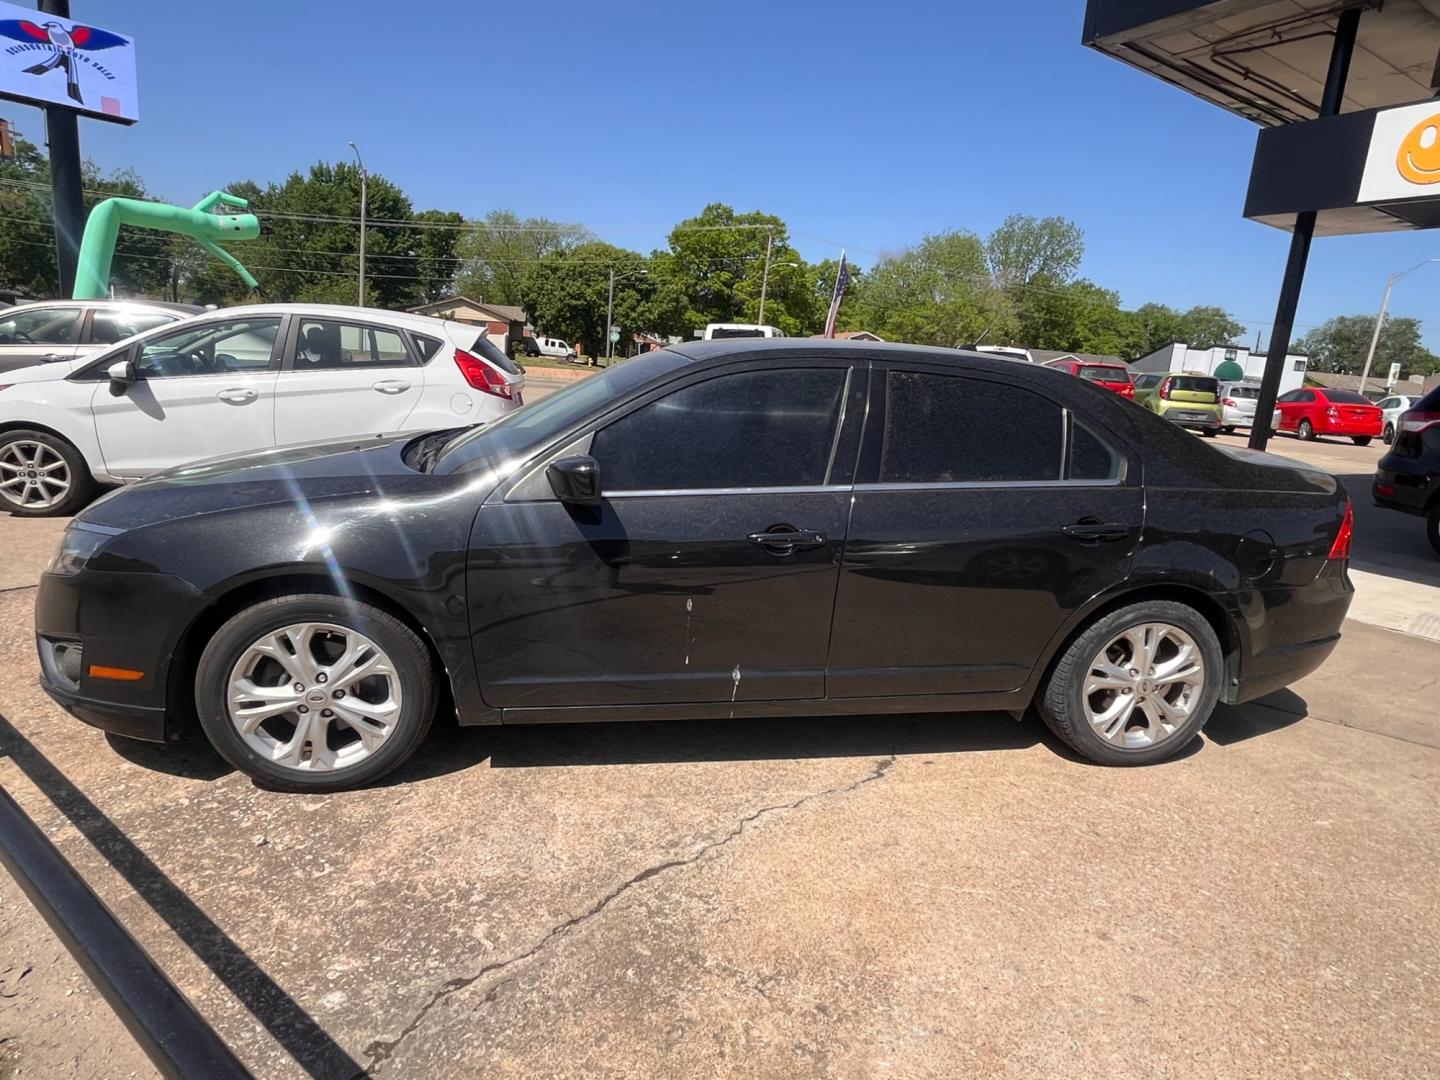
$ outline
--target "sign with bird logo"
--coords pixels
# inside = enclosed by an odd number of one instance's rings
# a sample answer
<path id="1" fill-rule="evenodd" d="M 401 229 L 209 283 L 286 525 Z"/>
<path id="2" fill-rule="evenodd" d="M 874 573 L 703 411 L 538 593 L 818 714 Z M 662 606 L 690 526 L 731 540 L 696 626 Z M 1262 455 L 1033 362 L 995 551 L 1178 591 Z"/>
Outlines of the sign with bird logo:
<path id="1" fill-rule="evenodd" d="M 134 38 L 0 0 L 0 96 L 37 105 L 67 107 L 98 119 L 128 124 L 139 120 Z"/>

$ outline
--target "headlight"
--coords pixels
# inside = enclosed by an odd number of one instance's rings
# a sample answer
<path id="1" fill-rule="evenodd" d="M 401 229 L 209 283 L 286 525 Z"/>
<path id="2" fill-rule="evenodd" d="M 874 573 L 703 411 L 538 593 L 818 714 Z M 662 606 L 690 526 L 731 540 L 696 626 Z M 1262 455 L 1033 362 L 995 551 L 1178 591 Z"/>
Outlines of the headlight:
<path id="1" fill-rule="evenodd" d="M 56 553 L 47 569 L 48 573 L 55 575 L 73 575 L 79 573 L 89 560 L 117 531 L 76 523 L 69 526 L 64 533 Z"/>

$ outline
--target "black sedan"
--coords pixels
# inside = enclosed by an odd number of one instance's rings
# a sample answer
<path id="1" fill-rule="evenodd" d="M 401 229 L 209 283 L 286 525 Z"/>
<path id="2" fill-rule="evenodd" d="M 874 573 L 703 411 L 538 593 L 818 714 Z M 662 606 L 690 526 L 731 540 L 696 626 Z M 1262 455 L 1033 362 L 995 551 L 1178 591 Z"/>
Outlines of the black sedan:
<path id="1" fill-rule="evenodd" d="M 1440 556 L 1440 386 L 1429 392 L 1410 409 L 1400 415 L 1394 440 L 1390 450 L 1379 462 L 1372 487 L 1376 505 L 1424 517 L 1426 535 L 1433 550 Z"/>
<path id="2" fill-rule="evenodd" d="M 1217 704 L 1266 695 L 1314 669 L 1334 649 L 1349 602 L 1350 503 L 1333 476 L 1280 458 L 1212 447 L 1108 391 L 1053 370 L 948 350 L 780 339 L 683 345 L 630 360 L 485 427 L 300 447 L 183 467 L 103 498 L 76 517 L 40 587 L 35 614 L 45 690 L 80 719 L 126 736 L 165 741 L 194 718 L 228 761 L 269 787 L 328 791 L 371 782 L 406 760 L 443 706 L 464 724 L 1025 709 L 1033 704 L 1058 736 L 1086 758 L 1111 765 L 1158 762 L 1190 743 Z"/>

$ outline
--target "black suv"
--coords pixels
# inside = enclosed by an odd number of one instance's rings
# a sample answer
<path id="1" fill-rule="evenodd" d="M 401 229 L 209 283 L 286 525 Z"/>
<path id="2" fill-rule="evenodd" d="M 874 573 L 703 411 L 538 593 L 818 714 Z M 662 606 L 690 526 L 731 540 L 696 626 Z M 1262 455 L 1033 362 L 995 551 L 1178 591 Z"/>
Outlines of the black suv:
<path id="1" fill-rule="evenodd" d="M 1440 386 L 1428 392 L 1414 407 L 1400 416 L 1393 445 L 1379 463 L 1373 483 L 1373 495 L 1377 505 L 1426 517 L 1427 536 L 1436 553 L 1440 555 Z"/>

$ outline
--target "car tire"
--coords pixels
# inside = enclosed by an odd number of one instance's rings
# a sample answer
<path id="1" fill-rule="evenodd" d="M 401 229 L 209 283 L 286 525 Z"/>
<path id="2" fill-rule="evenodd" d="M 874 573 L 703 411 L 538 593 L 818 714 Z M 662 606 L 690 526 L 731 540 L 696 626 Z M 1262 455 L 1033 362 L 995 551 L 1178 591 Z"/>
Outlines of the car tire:
<path id="1" fill-rule="evenodd" d="M 1435 554 L 1440 555 L 1440 504 L 1438 504 L 1429 511 L 1426 521 L 1427 538 Z"/>
<path id="2" fill-rule="evenodd" d="M 1205 428 L 1201 430 L 1201 434 L 1207 438 L 1215 438 L 1219 433 L 1219 429 Z"/>
<path id="3" fill-rule="evenodd" d="M 206 644 L 195 675 L 195 701 L 201 725 L 214 747 L 228 762 L 266 788 L 291 792 L 330 792 L 368 785 L 398 767 L 414 753 L 431 726 L 437 703 L 436 674 L 429 653 L 416 633 L 391 614 L 366 603 L 323 594 L 298 594 L 261 601 L 232 616 Z M 232 700 L 238 709 L 272 712 L 277 704 L 293 703 L 295 708 L 255 723 L 232 714 Z M 245 689 L 258 690 L 247 703 Z M 357 667 L 372 674 L 351 676 Z M 254 729 L 243 735 L 242 724 Z"/>
<path id="4" fill-rule="evenodd" d="M 1223 433 L 1228 436 L 1235 434 L 1236 428 L 1235 426 L 1226 426 L 1222 428 Z"/>
<path id="5" fill-rule="evenodd" d="M 1299 420 L 1297 430 L 1297 434 L 1300 439 L 1306 441 L 1312 441 L 1316 439 L 1316 434 L 1310 421 L 1306 419 Z"/>
<path id="6" fill-rule="evenodd" d="M 1203 727 L 1218 700 L 1225 665 L 1215 629 L 1194 608 L 1172 601 L 1145 601 L 1116 610 L 1094 621 L 1071 642 L 1054 666 L 1036 701 L 1040 715 L 1057 737 L 1083 757 L 1098 764 L 1127 766 L 1150 764 L 1165 760 L 1183 750 Z M 1195 679 L 1158 685 L 1150 682 L 1145 664 L 1135 666 L 1137 647 L 1148 640 L 1156 643 L 1156 670 L 1176 662 L 1185 649 L 1200 662 Z M 1124 681 L 1115 686 L 1095 687 L 1090 677 L 1103 666 L 1121 673 Z M 1101 671 L 1096 681 L 1116 683 Z M 1164 700 L 1164 707 L 1154 702 L 1157 694 Z M 1135 700 L 1126 710 L 1125 700 Z"/>
<path id="7" fill-rule="evenodd" d="M 19 517 L 63 516 L 75 513 L 93 498 L 96 485 L 83 456 L 76 447 L 62 437 L 43 430 L 13 429 L 0 436 L 0 507 Z M 41 486 L 22 485 L 17 496 L 14 485 L 21 480 L 28 480 L 33 474 Z M 52 482 L 52 478 L 65 484 L 63 492 Z"/>
<path id="8" fill-rule="evenodd" d="M 1355 445 L 1363 447 L 1368 445 L 1372 442 L 1372 437 L 1366 436 L 1353 436 L 1352 440 Z"/>
<path id="9" fill-rule="evenodd" d="M 1389 445 L 1393 443 L 1395 438 L 1395 430 L 1392 423 L 1387 422 L 1384 427 L 1381 437 L 1383 443 Z"/>

